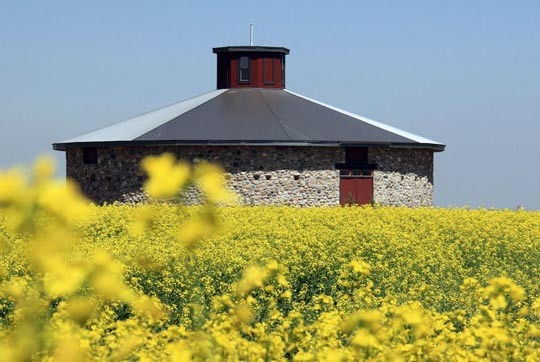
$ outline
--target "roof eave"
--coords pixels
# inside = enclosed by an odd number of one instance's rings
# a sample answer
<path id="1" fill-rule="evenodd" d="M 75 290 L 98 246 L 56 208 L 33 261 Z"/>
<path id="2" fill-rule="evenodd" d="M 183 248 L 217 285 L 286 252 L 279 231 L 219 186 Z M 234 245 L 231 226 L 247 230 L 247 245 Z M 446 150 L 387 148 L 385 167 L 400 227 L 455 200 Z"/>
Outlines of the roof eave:
<path id="1" fill-rule="evenodd" d="M 312 147 L 316 146 L 323 147 L 372 147 L 395 148 L 407 148 L 430 149 L 436 152 L 444 151 L 446 145 L 440 144 L 412 143 L 379 143 L 367 142 L 333 141 L 273 140 L 162 140 L 158 141 L 119 141 L 56 143 L 53 144 L 53 150 L 61 151 L 65 151 L 69 148 L 84 147 L 104 147 L 127 146 L 295 146 Z"/>
<path id="2" fill-rule="evenodd" d="M 283 47 L 259 46 L 227 46 L 223 47 L 218 47 L 212 48 L 213 53 L 234 52 L 267 52 L 282 53 L 287 55 L 290 53 L 290 49 Z"/>

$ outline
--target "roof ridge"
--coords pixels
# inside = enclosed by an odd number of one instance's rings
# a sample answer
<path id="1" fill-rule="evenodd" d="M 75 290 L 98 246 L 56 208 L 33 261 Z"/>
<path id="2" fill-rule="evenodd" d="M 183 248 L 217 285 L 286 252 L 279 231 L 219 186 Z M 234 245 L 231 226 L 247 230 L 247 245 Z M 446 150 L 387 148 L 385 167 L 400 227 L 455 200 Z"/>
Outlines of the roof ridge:
<path id="1" fill-rule="evenodd" d="M 289 139 L 290 140 L 292 140 L 292 138 L 277 116 L 268 103 L 264 95 L 261 91 L 260 89 L 257 89 L 258 92 L 261 96 L 264 102 L 273 116 L 276 120 L 277 122 Z"/>

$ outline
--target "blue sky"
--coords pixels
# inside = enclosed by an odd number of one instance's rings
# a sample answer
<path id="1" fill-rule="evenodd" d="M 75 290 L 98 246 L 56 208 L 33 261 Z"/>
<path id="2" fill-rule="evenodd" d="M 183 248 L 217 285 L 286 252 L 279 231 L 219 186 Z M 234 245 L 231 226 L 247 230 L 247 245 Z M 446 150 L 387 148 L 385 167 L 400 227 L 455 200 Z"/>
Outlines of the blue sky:
<path id="1" fill-rule="evenodd" d="M 255 23 L 255 44 L 285 46 L 291 49 L 287 65 L 287 88 L 324 102 L 447 144 L 446 152 L 435 154 L 435 200 L 437 206 L 460 206 L 510 208 L 523 205 L 528 209 L 540 209 L 540 1 L 474 1 L 338 1 L 334 2 L 282 1 L 266 2 L 218 1 L 0 1 L 0 168 L 29 163 L 39 154 L 50 153 L 59 159 L 60 175 L 64 172 L 64 153 L 52 151 L 50 144 L 210 90 L 215 89 L 215 58 L 211 47 L 248 44 L 250 22 Z"/>

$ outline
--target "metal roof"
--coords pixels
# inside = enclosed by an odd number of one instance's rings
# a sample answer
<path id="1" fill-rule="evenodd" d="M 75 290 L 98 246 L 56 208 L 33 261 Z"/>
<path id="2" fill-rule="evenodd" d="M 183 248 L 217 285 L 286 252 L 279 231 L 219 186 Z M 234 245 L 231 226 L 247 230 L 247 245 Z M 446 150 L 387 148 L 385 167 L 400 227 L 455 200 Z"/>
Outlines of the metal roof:
<path id="1" fill-rule="evenodd" d="M 228 46 L 224 47 L 219 47 L 213 48 L 213 53 L 232 52 L 263 52 L 282 53 L 287 55 L 291 52 L 288 48 L 282 47 L 258 46 Z"/>
<path id="2" fill-rule="evenodd" d="M 444 151 L 445 145 L 325 104 L 286 90 L 275 89 L 237 88 L 216 90 L 136 117 L 114 125 L 77 137 L 53 144 L 53 148 L 57 150 L 80 146 L 147 145 L 207 144 L 214 145 L 260 145 L 337 146 L 348 145 L 394 147 L 409 147 L 428 148 L 437 151 Z"/>

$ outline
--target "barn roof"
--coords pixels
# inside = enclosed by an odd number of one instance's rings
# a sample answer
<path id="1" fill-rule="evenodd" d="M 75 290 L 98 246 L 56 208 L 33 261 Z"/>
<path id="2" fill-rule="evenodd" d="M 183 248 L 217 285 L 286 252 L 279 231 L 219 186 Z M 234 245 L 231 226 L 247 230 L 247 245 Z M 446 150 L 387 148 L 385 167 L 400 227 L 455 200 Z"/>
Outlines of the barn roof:
<path id="1" fill-rule="evenodd" d="M 93 146 L 136 145 L 283 145 L 306 146 L 348 146 L 352 145 L 365 146 L 430 148 L 436 151 L 444 151 L 445 145 L 331 106 L 283 89 L 237 88 L 233 89 L 220 89 L 152 111 L 113 125 L 73 138 L 53 144 L 54 150 L 65 150 L 70 147 Z"/>

